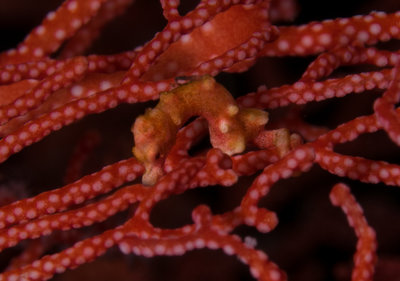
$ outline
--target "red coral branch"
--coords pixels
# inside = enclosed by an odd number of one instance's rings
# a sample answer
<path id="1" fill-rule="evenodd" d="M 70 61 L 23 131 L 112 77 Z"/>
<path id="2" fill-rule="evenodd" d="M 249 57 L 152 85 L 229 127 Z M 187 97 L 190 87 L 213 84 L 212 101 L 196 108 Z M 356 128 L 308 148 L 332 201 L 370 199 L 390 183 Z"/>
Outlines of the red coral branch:
<path id="1" fill-rule="evenodd" d="M 352 281 L 365 280 L 373 280 L 374 270 L 377 258 L 376 257 L 376 234 L 372 227 L 369 226 L 363 214 L 363 212 L 360 206 L 350 192 L 349 188 L 343 184 L 336 184 L 333 188 L 330 194 L 330 198 L 333 205 L 340 206 L 347 217 L 350 226 L 353 227 L 358 239 L 357 246 L 357 250 L 353 257 L 355 265 L 352 274 Z"/>
<path id="2" fill-rule="evenodd" d="M 125 12 L 130 13 L 131 0 L 67 0 L 51 13 L 15 48 L 0 54 L 0 153 L 2 189 L 11 187 L 15 171 L 29 165 L 36 176 L 43 161 L 54 154 L 50 142 L 58 139 L 56 158 L 63 154 L 72 161 L 66 173 L 67 185 L 58 188 L 33 190 L 29 198 L 13 198 L 14 202 L 0 208 L 0 250 L 25 245 L 23 241 L 48 236 L 27 244 L 21 255 L 11 249 L 0 280 L 48 280 L 56 274 L 91 262 L 115 246 L 124 254 L 148 257 L 161 256 L 181 256 L 190 251 L 202 249 L 220 250 L 228 255 L 234 255 L 249 268 L 252 277 L 258 280 L 287 280 L 286 274 L 277 264 L 286 270 L 289 276 L 297 274 L 290 261 L 305 270 L 304 253 L 297 259 L 295 251 L 312 253 L 308 245 L 321 243 L 323 237 L 334 245 L 343 233 L 335 228 L 335 219 L 325 219 L 329 214 L 318 200 L 308 218 L 296 224 L 306 227 L 308 219 L 320 224 L 311 229 L 287 228 L 283 222 L 290 216 L 305 209 L 300 198 L 315 197 L 316 189 L 324 190 L 330 180 L 337 181 L 337 176 L 357 182 L 395 186 L 400 186 L 400 168 L 396 157 L 400 143 L 400 127 L 398 105 L 400 94 L 400 70 L 398 46 L 377 44 L 400 38 L 400 12 L 391 13 L 375 12 L 366 15 L 282 26 L 274 24 L 282 20 L 293 20 L 298 11 L 298 4 L 293 1 L 243 0 L 202 0 L 185 12 L 178 0 L 161 0 L 159 14 L 163 13 L 165 26 L 161 31 L 143 40 L 144 45 L 115 54 L 97 54 L 90 47 L 107 23 Z M 368 225 L 360 206 L 344 184 L 337 184 L 331 191 L 331 202 L 343 209 L 358 238 L 352 280 L 372 280 L 377 256 L 375 231 Z M 247 74 L 248 79 L 269 58 L 316 56 L 296 74 L 294 82 L 285 82 L 271 88 L 261 85 L 256 92 L 245 94 L 228 83 L 230 78 L 235 84 Z M 91 145 L 80 146 L 71 157 L 66 146 L 90 127 L 101 127 L 111 123 L 110 133 L 101 135 L 107 150 L 96 155 L 98 171 L 79 179 L 83 162 Z M 339 100 L 352 101 L 351 117 L 345 117 L 342 110 L 333 117 L 346 121 L 328 123 L 322 117 L 311 121 L 306 111 L 314 106 Z M 394 142 L 387 145 L 375 143 L 362 149 L 365 155 L 358 155 L 357 146 L 374 133 Z M 372 151 L 386 147 L 393 146 L 394 157 L 371 156 Z M 71 246 L 56 233 L 78 229 Z M 177 208 L 179 214 L 192 212 L 192 221 L 179 222 L 173 213 Z M 132 145 L 126 118 L 132 124 L 134 158 L 128 158 Z M 369 98 L 370 112 L 359 111 L 356 99 L 362 104 Z M 137 104 L 157 100 L 144 114 Z M 207 205 L 199 199 L 200 192 L 212 192 Z M 400 210 L 390 205 L 388 199 L 381 208 L 397 214 Z M 295 200 L 301 210 L 292 211 L 284 208 Z M 370 221 L 385 220 L 387 215 L 376 212 Z M 302 235 L 304 239 L 292 245 L 279 240 L 286 238 L 294 241 Z M 268 81 L 275 73 L 264 70 L 260 75 Z M 322 172 L 326 183 L 315 184 L 317 174 Z M 29 156 L 42 145 L 47 147 L 36 157 Z M 280 191 L 299 195 L 291 200 L 288 195 L 276 195 Z M 284 64 L 269 63 L 268 68 L 280 69 Z M 318 271 L 313 271 L 307 279 L 319 278 Z M 367 208 L 381 203 L 375 197 Z M 128 133 L 122 137 L 114 133 L 120 129 Z M 55 168 L 51 165 L 46 172 L 47 179 Z M 113 114 L 122 114 L 121 119 L 110 118 Z M 10 201 L 5 192 L 1 201 Z M 123 115 L 128 107 L 130 117 Z M 201 271 L 199 260 L 195 270 Z M 270 258 L 263 252 L 272 252 Z"/>

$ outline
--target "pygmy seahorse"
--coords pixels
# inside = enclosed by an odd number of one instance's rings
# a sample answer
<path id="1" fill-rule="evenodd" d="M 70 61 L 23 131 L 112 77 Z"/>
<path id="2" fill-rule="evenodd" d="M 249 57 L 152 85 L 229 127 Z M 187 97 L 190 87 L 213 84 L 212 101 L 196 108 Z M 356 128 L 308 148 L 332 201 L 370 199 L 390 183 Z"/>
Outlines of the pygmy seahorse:
<path id="1" fill-rule="evenodd" d="M 247 142 L 258 135 L 268 121 L 268 113 L 257 109 L 239 108 L 231 94 L 221 85 L 216 82 L 212 77 L 207 75 L 178 87 L 169 92 L 161 93 L 159 102 L 155 108 L 147 110 L 144 115 L 138 117 L 132 128 L 135 144 L 133 152 L 137 159 L 144 164 L 146 171 L 142 179 L 143 183 L 150 185 L 154 184 L 162 172 L 155 167 L 156 159 L 165 155 L 173 145 L 178 131 L 188 119 L 194 116 L 202 116 L 207 120 L 209 127 L 210 141 L 212 146 L 229 155 L 240 153 L 245 150 Z"/>

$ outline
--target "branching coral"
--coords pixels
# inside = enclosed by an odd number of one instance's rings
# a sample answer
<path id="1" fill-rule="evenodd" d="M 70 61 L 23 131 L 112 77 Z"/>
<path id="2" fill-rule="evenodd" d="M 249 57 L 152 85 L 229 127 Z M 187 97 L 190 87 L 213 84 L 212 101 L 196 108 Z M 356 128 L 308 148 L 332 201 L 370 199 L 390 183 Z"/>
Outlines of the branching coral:
<path id="1" fill-rule="evenodd" d="M 57 274 L 90 262 L 105 254 L 111 248 L 117 248 L 124 254 L 148 257 L 161 256 L 179 256 L 196 249 L 221 249 L 226 255 L 234 255 L 249 267 L 251 275 L 258 280 L 287 280 L 287 274 L 251 238 L 240 235 L 243 228 L 271 234 L 277 229 L 280 213 L 269 209 L 263 200 L 274 186 L 288 180 L 296 181 L 318 167 L 330 174 L 360 182 L 400 186 L 400 168 L 399 164 L 340 153 L 337 148 L 342 144 L 361 139 L 362 135 L 382 131 L 397 146 L 400 142 L 400 117 L 397 107 L 400 95 L 400 63 L 398 50 L 385 50 L 377 43 L 400 39 L 400 12 L 393 13 L 373 12 L 367 15 L 288 26 L 278 26 L 276 21 L 294 19 L 297 6 L 293 1 L 241 0 L 229 1 L 203 0 L 185 14 L 179 11 L 180 3 L 176 0 L 160 0 L 166 26 L 146 43 L 132 50 L 110 55 L 86 54 L 87 50 L 105 25 L 132 5 L 131 0 L 66 0 L 58 9 L 51 13 L 15 48 L 0 54 L 0 160 L 6 166 L 12 155 L 35 143 L 41 143 L 68 125 L 74 124 L 90 115 L 102 113 L 123 104 L 135 104 L 155 100 L 160 100 L 143 114 L 130 112 L 133 119 L 134 156 L 103 167 L 99 171 L 80 177 L 82 168 L 94 145 L 101 142 L 96 132 L 91 131 L 83 138 L 91 140 L 87 145 L 78 146 L 69 163 L 64 186 L 22 198 L 0 208 L 0 249 L 12 248 L 25 239 L 28 244 L 20 256 L 14 254 L 0 280 L 47 280 Z M 236 101 L 227 89 L 213 78 L 221 73 L 247 73 L 264 57 L 280 57 L 284 56 L 316 56 L 296 82 L 272 88 L 260 86 L 256 92 L 240 95 Z M 373 227 L 368 224 L 360 206 L 345 184 L 339 183 L 333 187 L 330 197 L 333 204 L 342 208 L 358 239 L 351 280 L 372 280 L 377 260 L 377 239 Z M 154 210 L 165 201 L 200 187 L 231 186 L 230 199 L 241 188 L 240 200 L 226 210 L 216 211 L 204 203 L 192 209 L 192 221 L 179 226 L 159 227 L 153 221 Z M 374 99 L 370 115 L 358 114 L 335 128 L 319 127 L 303 120 L 300 105 L 343 97 L 353 93 L 365 96 L 372 90 L 381 90 Z M 53 234 L 96 225 L 97 232 L 77 233 L 72 246 L 52 251 L 52 247 L 63 239 Z M 284 116 L 267 124 L 269 112 L 284 107 Z M 118 213 L 125 213 L 124 221 L 108 226 L 103 222 Z M 336 75 L 338 68 L 356 65 L 356 73 Z M 202 140 L 211 140 L 200 148 L 193 148 Z M 47 240 L 29 240 L 48 236 Z M 115 145 L 106 148 L 111 152 Z"/>

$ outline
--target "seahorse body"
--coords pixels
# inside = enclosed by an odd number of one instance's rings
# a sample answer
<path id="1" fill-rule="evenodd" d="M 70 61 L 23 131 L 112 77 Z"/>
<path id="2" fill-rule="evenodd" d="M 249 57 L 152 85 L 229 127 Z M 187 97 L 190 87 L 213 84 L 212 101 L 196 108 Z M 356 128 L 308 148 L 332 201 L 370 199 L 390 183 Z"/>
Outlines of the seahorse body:
<path id="1" fill-rule="evenodd" d="M 132 129 L 134 135 L 135 145 L 133 152 L 137 159 L 145 165 L 147 173 L 153 168 L 157 158 L 166 154 L 174 143 L 176 135 L 178 131 L 190 117 L 197 116 L 201 116 L 205 118 L 209 124 L 210 142 L 214 148 L 218 148 L 226 154 L 231 155 L 243 152 L 249 139 L 255 137 L 263 128 L 268 121 L 268 114 L 263 111 L 255 109 L 240 109 L 231 95 L 223 86 L 219 84 L 210 76 L 204 76 L 196 80 L 185 84 L 169 92 L 162 93 L 159 102 L 155 108 L 147 110 L 144 115 L 137 118 Z"/>

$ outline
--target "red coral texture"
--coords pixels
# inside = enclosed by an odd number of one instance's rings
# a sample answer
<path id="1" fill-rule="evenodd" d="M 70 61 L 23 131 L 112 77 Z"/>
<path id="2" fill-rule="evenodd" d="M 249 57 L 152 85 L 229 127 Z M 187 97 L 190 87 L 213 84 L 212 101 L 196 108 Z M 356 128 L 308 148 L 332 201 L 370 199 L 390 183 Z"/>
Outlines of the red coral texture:
<path id="1" fill-rule="evenodd" d="M 265 281 L 302 280 L 399 280 L 400 256 L 399 233 L 400 199 L 400 114 L 397 108 L 400 101 L 400 5 L 388 1 L 324 1 L 264 0 L 136 1 L 130 0 L 66 0 L 58 5 L 52 1 L 37 1 L 0 3 L 0 23 L 3 31 L 0 58 L 0 166 L 1 193 L 0 222 L 0 281 L 47 280 L 259 280 Z"/>

